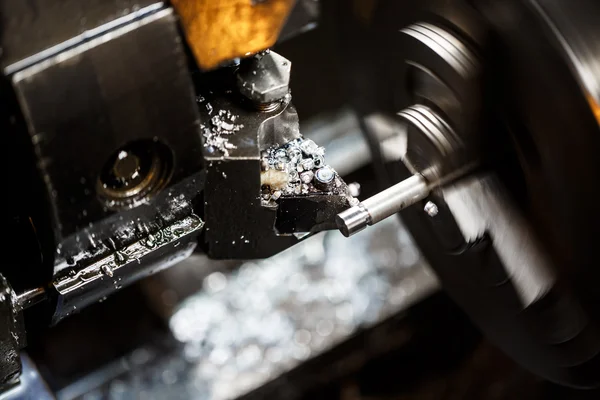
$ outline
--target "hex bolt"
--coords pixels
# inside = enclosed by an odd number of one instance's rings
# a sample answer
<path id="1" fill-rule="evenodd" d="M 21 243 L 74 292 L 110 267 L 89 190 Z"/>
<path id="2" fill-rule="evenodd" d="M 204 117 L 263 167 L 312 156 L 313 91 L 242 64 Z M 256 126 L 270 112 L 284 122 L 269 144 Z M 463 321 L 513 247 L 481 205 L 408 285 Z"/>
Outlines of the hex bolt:
<path id="1" fill-rule="evenodd" d="M 251 101 L 259 110 L 266 111 L 270 111 L 277 107 L 277 102 L 284 98 L 289 92 L 289 87 L 291 67 L 291 61 L 272 51 L 255 56 L 240 67 L 237 73 L 236 81 L 239 92 Z"/>

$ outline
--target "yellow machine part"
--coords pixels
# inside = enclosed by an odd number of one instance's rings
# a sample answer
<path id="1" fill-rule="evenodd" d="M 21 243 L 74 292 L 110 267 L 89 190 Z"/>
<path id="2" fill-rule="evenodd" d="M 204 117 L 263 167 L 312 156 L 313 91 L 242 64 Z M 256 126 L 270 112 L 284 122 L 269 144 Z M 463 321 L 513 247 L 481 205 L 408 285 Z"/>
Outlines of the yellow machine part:
<path id="1" fill-rule="evenodd" d="M 225 62 L 238 57 L 243 57 L 261 51 L 274 45 L 283 26 L 296 0 L 171 0 L 173 5 L 179 16 L 189 45 L 198 64 L 203 69 L 212 69 Z"/>
<path id="2" fill-rule="evenodd" d="M 591 108 L 600 126 L 600 106 L 597 101 L 596 101 L 592 95 L 588 94 L 587 98 Z"/>

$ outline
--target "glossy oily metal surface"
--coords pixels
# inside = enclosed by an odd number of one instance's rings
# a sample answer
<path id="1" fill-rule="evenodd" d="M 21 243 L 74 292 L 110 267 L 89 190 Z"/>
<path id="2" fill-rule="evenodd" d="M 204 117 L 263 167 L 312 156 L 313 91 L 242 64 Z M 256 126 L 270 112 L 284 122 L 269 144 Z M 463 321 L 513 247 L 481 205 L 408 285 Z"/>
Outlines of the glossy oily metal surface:
<path id="1" fill-rule="evenodd" d="M 105 165 L 116 152 L 137 141 L 157 141 L 168 147 L 175 159 L 171 183 L 175 184 L 201 169 L 199 126 L 191 81 L 185 65 L 185 58 L 172 9 L 163 9 L 141 19 L 107 32 L 100 36 L 15 73 L 11 78 L 21 106 L 35 153 L 38 170 L 44 181 L 52 215 L 57 244 L 68 237 L 112 215 L 110 198 L 105 205 L 96 193 L 97 180 Z M 114 62 L 114 53 L 122 54 L 118 62 Z M 143 198 L 128 207 L 138 206 Z M 61 97 L 61 102 L 52 101 Z"/>
<path id="2" fill-rule="evenodd" d="M 417 22 L 401 29 L 398 36 L 400 51 L 404 58 L 404 65 L 396 79 L 405 82 L 404 87 L 398 85 L 399 90 L 406 93 L 397 96 L 397 110 L 406 109 L 410 106 L 404 99 L 411 99 L 413 103 L 419 103 L 424 100 L 424 105 L 431 107 L 444 113 L 448 124 L 457 130 L 463 140 L 469 141 L 471 145 L 476 145 L 478 135 L 474 130 L 478 122 L 480 107 L 480 88 L 479 81 L 482 74 L 481 55 L 476 53 L 464 38 L 466 33 L 456 34 L 461 28 L 450 30 L 443 25 L 424 22 Z"/>
<path id="3" fill-rule="evenodd" d="M 56 323 L 71 314 L 78 312 L 83 308 L 130 284 L 135 281 L 169 267 L 186 258 L 192 253 L 197 244 L 195 240 L 205 224 L 199 217 L 192 215 L 181 220 L 176 221 L 158 230 L 153 229 L 151 233 L 130 245 L 113 249 L 112 254 L 93 262 L 76 272 L 61 276 L 52 283 L 52 289 L 56 292 L 57 302 L 56 310 L 53 316 L 52 323 Z"/>
<path id="4" fill-rule="evenodd" d="M 344 211 L 337 216 L 336 220 L 338 228 L 344 236 L 348 237 L 363 230 L 368 225 L 373 225 L 416 203 L 429 195 L 432 186 L 427 182 L 423 176 L 419 174 L 415 174 L 401 182 L 365 200 L 349 209 Z"/>
<path id="5" fill-rule="evenodd" d="M 445 176 L 452 175 L 459 169 L 472 162 L 467 156 L 465 149 L 469 144 L 464 142 L 450 125 L 435 111 L 429 107 L 417 103 L 399 112 L 398 117 L 407 124 L 406 132 L 407 148 L 402 160 L 413 173 L 420 173 L 431 179 L 440 179 Z"/>
<path id="6" fill-rule="evenodd" d="M 25 334 L 22 325 L 22 320 L 21 309 L 17 302 L 16 295 L 5 278 L 0 273 L 0 388 L 3 389 L 10 386 L 18 380 L 22 368 L 19 356 L 19 349 L 25 345 Z"/>
<path id="7" fill-rule="evenodd" d="M 48 210 L 47 222 L 53 234 L 44 237 L 52 246 L 42 255 L 53 271 L 53 276 L 43 283 L 54 323 L 134 281 L 171 265 L 189 255 L 195 248 L 203 223 L 194 213 L 194 205 L 200 195 L 204 181 L 201 156 L 202 146 L 194 91 L 173 9 L 159 3 L 148 9 L 118 11 L 125 14 L 71 38 L 64 43 L 44 50 L 11 66 L 15 70 L 10 77 L 24 120 L 22 135 L 28 140 L 37 174 L 44 183 L 45 194 L 36 199 L 39 207 Z M 21 298 L 24 305 L 37 301 L 39 296 Z M 39 31 L 44 29 L 43 22 L 39 21 Z"/>
<path id="8" fill-rule="evenodd" d="M 439 57 L 461 76 L 466 78 L 476 72 L 477 63 L 467 46 L 456 37 L 438 26 L 432 24 L 420 22 L 409 26 L 401 30 L 402 33 L 425 45 L 417 53 L 422 52 L 422 55 L 415 55 L 406 60 L 410 62 L 421 63 L 421 60 L 432 57 L 426 52 L 432 52 Z M 411 52 L 411 49 L 406 50 Z"/>
<path id="9" fill-rule="evenodd" d="M 54 1 L 34 0 L 25 2 L 18 0 L 5 0 L 0 3 L 0 41 L 2 49 L 0 64 L 4 73 L 8 75 L 92 38 L 106 31 L 152 13 L 164 7 L 164 3 L 153 0 L 121 0 L 117 1 L 91 0 L 83 2 L 76 0 L 58 0 Z"/>

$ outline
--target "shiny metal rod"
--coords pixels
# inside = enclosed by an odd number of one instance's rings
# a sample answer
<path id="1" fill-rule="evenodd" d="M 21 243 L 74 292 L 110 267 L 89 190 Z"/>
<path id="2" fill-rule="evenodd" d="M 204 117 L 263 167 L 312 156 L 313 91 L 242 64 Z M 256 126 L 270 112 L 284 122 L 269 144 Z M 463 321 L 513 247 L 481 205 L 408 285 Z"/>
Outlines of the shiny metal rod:
<path id="1" fill-rule="evenodd" d="M 403 209 L 412 205 L 428 196 L 432 189 L 440 185 L 437 183 L 427 182 L 421 174 L 416 174 L 411 177 L 367 199 L 355 206 L 337 215 L 336 220 L 338 228 L 344 236 L 348 237 L 363 230 L 368 226 L 376 223 L 395 214 Z"/>
<path id="2" fill-rule="evenodd" d="M 30 307 L 41 302 L 46 299 L 46 293 L 44 288 L 37 288 L 31 289 L 17 295 L 17 301 L 21 308 L 25 309 Z"/>

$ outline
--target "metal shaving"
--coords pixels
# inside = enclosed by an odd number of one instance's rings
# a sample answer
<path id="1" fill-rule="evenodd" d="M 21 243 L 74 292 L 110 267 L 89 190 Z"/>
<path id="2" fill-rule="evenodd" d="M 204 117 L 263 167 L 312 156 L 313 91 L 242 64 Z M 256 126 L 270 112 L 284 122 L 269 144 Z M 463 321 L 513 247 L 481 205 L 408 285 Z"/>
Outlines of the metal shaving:
<path id="1" fill-rule="evenodd" d="M 262 172 L 261 176 L 262 190 L 261 194 L 262 204 L 266 206 L 274 206 L 276 201 L 282 196 L 289 196 L 316 193 L 330 193 L 347 196 L 349 203 L 355 200 L 351 195 L 347 186 L 332 167 L 325 164 L 324 156 L 325 152 L 324 148 L 319 146 L 313 141 L 309 139 L 298 138 L 280 147 L 269 149 L 263 152 L 261 163 Z M 271 182 L 274 175 L 280 177 L 282 173 L 287 174 L 287 184 L 281 185 L 280 178 L 275 182 Z M 277 170 L 277 174 L 272 173 Z"/>
<path id="2" fill-rule="evenodd" d="M 346 339 L 361 326 L 370 326 L 393 314 L 417 298 L 422 298 L 436 287 L 435 278 L 428 270 L 406 231 L 396 231 L 397 222 L 388 220 L 377 226 L 377 239 L 373 232 L 348 239 L 341 237 L 337 232 L 312 238 L 294 248 L 263 261 L 246 263 L 236 272 L 229 274 L 215 272 L 204 280 L 204 291 L 188 298 L 171 317 L 169 324 L 175 338 L 185 345 L 184 354 L 198 364 L 194 378 L 203 382 L 202 387 L 211 394 L 203 398 L 218 400 L 234 399 L 278 376 Z"/>
<path id="3" fill-rule="evenodd" d="M 233 134 L 244 128 L 244 124 L 236 124 L 235 121 L 237 120 L 238 116 L 231 113 L 230 111 L 221 109 L 213 115 L 210 121 L 210 126 L 208 126 L 201 124 L 201 129 L 204 140 L 204 145 L 210 153 L 218 151 L 225 156 L 229 156 L 229 150 L 237 148 L 236 146 L 229 142 L 228 136 Z M 209 115 L 213 113 L 213 108 L 208 101 L 205 105 Z M 197 99 L 198 103 L 203 103 L 205 100 L 201 95 Z"/>

